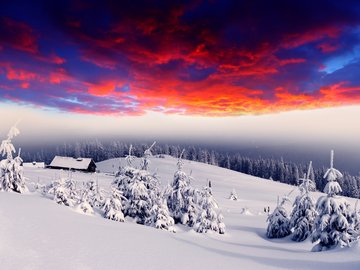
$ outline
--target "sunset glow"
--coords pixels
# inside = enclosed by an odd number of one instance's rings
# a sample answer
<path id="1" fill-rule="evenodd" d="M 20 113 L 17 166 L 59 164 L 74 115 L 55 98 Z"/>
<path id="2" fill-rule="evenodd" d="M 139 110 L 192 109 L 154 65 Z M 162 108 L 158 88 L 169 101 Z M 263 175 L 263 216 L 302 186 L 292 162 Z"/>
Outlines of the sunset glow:
<path id="1" fill-rule="evenodd" d="M 37 5 L 23 1 L 21 11 L 18 0 L 0 4 L 0 100 L 82 114 L 110 115 L 142 115 L 149 111 L 164 113 L 209 116 L 225 116 L 274 113 L 284 111 L 360 104 L 360 70 L 359 66 L 360 46 L 360 27 L 359 4 L 343 5 L 337 1 L 281 1 L 281 6 L 265 1 L 188 1 L 184 4 L 176 1 L 160 1 L 156 4 L 148 1 L 77 1 L 45 1 Z"/>

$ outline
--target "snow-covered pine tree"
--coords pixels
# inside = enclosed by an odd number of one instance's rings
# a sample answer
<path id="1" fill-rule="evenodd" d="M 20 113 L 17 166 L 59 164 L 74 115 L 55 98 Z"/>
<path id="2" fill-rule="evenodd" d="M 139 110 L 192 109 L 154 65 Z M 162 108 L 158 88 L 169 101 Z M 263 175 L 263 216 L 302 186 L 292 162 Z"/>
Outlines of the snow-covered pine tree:
<path id="1" fill-rule="evenodd" d="M 232 190 L 229 197 L 230 200 L 237 201 L 238 200 L 238 196 L 235 189 L 232 189 Z"/>
<path id="2" fill-rule="evenodd" d="M 89 215 L 94 214 L 94 211 L 92 206 L 90 203 L 89 195 L 89 191 L 85 188 L 79 193 L 81 193 L 81 197 L 79 201 L 78 200 L 78 204 L 76 207 L 78 211 Z"/>
<path id="3" fill-rule="evenodd" d="M 198 207 L 193 198 L 195 190 L 190 186 L 190 179 L 184 171 L 182 171 L 183 165 L 182 157 L 184 153 L 184 149 L 179 156 L 177 164 L 178 170 L 175 172 L 172 184 L 167 194 L 167 203 L 176 223 L 186 224 L 191 227 L 195 224 L 197 217 Z"/>
<path id="4" fill-rule="evenodd" d="M 281 202 L 279 202 L 279 197 L 277 206 L 273 212 L 273 213 L 268 216 L 267 221 L 268 222 L 269 222 L 267 229 L 267 233 L 266 234 L 268 238 L 282 238 L 287 236 L 291 233 L 290 226 L 290 222 L 286 209 L 284 208 L 284 204 L 289 201 L 288 196 L 288 195 L 282 198 Z"/>
<path id="5" fill-rule="evenodd" d="M 293 205 L 293 209 L 291 215 L 290 222 L 290 226 L 293 230 L 292 237 L 291 237 L 293 241 L 304 241 L 312 232 L 316 215 L 315 205 L 313 199 L 310 195 L 310 190 L 313 190 L 314 184 L 310 179 L 310 175 L 312 166 L 312 162 L 310 161 L 307 174 L 304 175 L 304 178 L 298 180 L 302 181 L 299 186 L 300 191 L 300 195 L 297 196 Z"/>
<path id="6" fill-rule="evenodd" d="M 106 198 L 105 201 L 103 208 L 104 213 L 104 217 L 111 220 L 122 222 L 124 222 L 124 215 L 122 211 L 123 209 L 122 201 L 123 197 L 120 191 L 116 188 L 112 187 L 111 189 L 111 193 L 110 197 Z"/>
<path id="7" fill-rule="evenodd" d="M 0 161 L 0 190 L 10 191 L 14 191 L 19 193 L 23 193 L 28 190 L 26 186 L 25 181 L 23 176 L 22 165 L 22 160 L 20 156 L 21 149 L 19 149 L 17 157 L 13 158 L 13 153 L 16 153 L 15 148 L 12 143 L 12 139 L 16 136 L 20 134 L 20 132 L 15 124 L 13 127 L 11 127 L 5 140 L 3 140 L 0 146 L 0 154 L 7 158 Z"/>
<path id="8" fill-rule="evenodd" d="M 103 205 L 105 200 L 103 193 L 103 190 L 99 188 L 98 181 L 98 180 L 91 179 L 90 181 L 84 183 L 84 188 L 83 186 L 84 191 L 86 191 L 88 201 L 91 206 L 91 207 L 100 209 Z"/>
<path id="9" fill-rule="evenodd" d="M 28 190 L 26 185 L 25 184 L 25 179 L 23 175 L 23 168 L 22 163 L 23 165 L 23 160 L 20 155 L 21 153 L 21 148 L 19 148 L 18 153 L 18 155 L 14 158 L 13 169 L 13 173 L 14 183 L 13 181 L 14 190 L 17 192 L 22 193 Z"/>
<path id="10" fill-rule="evenodd" d="M 150 210 L 152 207 L 152 203 L 146 183 L 141 175 L 141 171 L 137 170 L 131 181 L 129 185 L 129 189 L 126 198 L 127 198 L 127 202 L 125 210 L 125 214 L 135 219 L 137 223 L 144 224 L 146 220 L 150 215 Z"/>
<path id="11" fill-rule="evenodd" d="M 151 149 L 155 143 L 151 147 L 145 150 L 143 159 L 141 163 L 142 165 L 142 169 L 137 169 L 130 167 L 122 174 L 123 178 L 121 181 L 118 181 L 118 186 L 123 190 L 124 194 L 123 194 L 127 201 L 125 209 L 125 215 L 135 218 L 136 222 L 141 224 L 145 224 L 146 220 L 150 217 L 150 211 L 153 206 L 155 201 L 160 193 L 160 184 L 156 174 L 151 174 L 148 170 L 150 162 L 149 162 L 148 158 L 151 154 Z"/>
<path id="12" fill-rule="evenodd" d="M 130 145 L 128 154 L 125 158 L 127 165 L 123 167 L 119 166 L 119 170 L 115 175 L 115 179 L 113 183 L 123 194 L 126 197 L 130 196 L 129 195 L 129 185 L 134 175 L 137 170 L 133 165 L 132 163 L 135 158 L 132 154 L 132 149 L 133 149 L 132 145 Z"/>
<path id="13" fill-rule="evenodd" d="M 315 220 L 315 229 L 312 236 L 312 242 L 319 242 L 313 247 L 312 251 L 321 251 L 331 249 L 339 245 L 342 247 L 344 246 L 348 246 L 351 240 L 351 236 L 349 232 L 350 228 L 349 222 L 351 219 L 351 215 L 349 209 L 349 203 L 343 198 L 336 195 L 342 191 L 342 190 L 337 180 L 342 177 L 342 173 L 333 167 L 334 152 L 332 149 L 331 154 L 330 167 L 325 173 L 324 177 L 328 181 L 324 189 L 324 191 L 327 195 L 320 197 L 316 204 L 316 208 L 318 215 Z"/>
<path id="14" fill-rule="evenodd" d="M 53 200 L 57 203 L 61 205 L 70 206 L 74 206 L 74 205 L 76 201 L 71 195 L 72 191 L 69 189 L 69 185 L 67 184 L 68 180 L 64 178 L 60 178 L 59 180 L 54 181 L 48 191 L 48 193 L 53 195 Z"/>
<path id="15" fill-rule="evenodd" d="M 183 163 L 181 159 L 182 155 L 185 151 L 183 150 L 177 162 L 178 170 L 175 172 L 173 182 L 171 188 L 171 190 L 169 190 L 168 206 L 172 213 L 176 222 L 177 223 L 181 221 L 183 213 L 183 209 L 185 208 L 185 196 L 183 193 L 183 189 L 188 186 L 187 185 L 187 177 L 186 173 L 182 171 Z"/>
<path id="16" fill-rule="evenodd" d="M 194 189 L 188 186 L 186 194 L 189 194 L 186 196 L 185 203 L 185 212 L 182 216 L 181 223 L 184 224 L 188 225 L 189 227 L 193 227 L 195 224 L 197 220 L 199 211 L 199 205 L 196 201 L 194 195 L 194 193 L 198 191 Z"/>
<path id="17" fill-rule="evenodd" d="M 172 226 L 174 226 L 174 220 L 171 216 L 168 208 L 167 205 L 166 199 L 162 198 L 165 196 L 159 196 L 156 201 L 153 205 L 150 211 L 150 217 L 147 219 L 146 224 L 150 226 L 152 226 L 158 229 L 167 230 L 172 232 L 176 232 L 176 229 Z"/>
<path id="18" fill-rule="evenodd" d="M 359 240 L 360 238 L 360 213 L 358 210 L 358 201 L 356 201 L 354 210 L 351 214 L 351 220 L 350 224 L 351 228 L 349 232 L 349 233 L 351 236 L 351 242 L 354 242 Z"/>
<path id="19" fill-rule="evenodd" d="M 67 179 L 65 181 L 65 188 L 68 190 L 69 198 L 70 199 L 73 201 L 75 201 L 79 200 L 79 196 L 75 181 L 72 177 L 72 173 L 69 170 L 69 175 Z"/>
<path id="20" fill-rule="evenodd" d="M 144 151 L 143 157 L 141 161 L 141 169 L 147 171 L 149 168 L 150 162 L 149 158 L 152 156 L 152 152 L 151 151 L 154 146 L 155 146 L 156 142 L 156 140 L 149 148 Z"/>
<path id="21" fill-rule="evenodd" d="M 197 232 L 201 233 L 205 233 L 209 231 L 214 231 L 224 235 L 225 232 L 225 225 L 223 222 L 223 218 L 222 214 L 218 214 L 216 210 L 219 207 L 212 195 L 211 187 L 204 187 L 202 195 L 203 195 L 201 205 L 202 211 L 197 220 L 197 222 L 194 227 Z"/>
<path id="22" fill-rule="evenodd" d="M 127 163 L 128 166 L 131 167 L 132 167 L 132 163 L 135 158 L 136 157 L 132 155 L 132 145 L 130 145 L 128 155 L 126 155 L 125 159 Z"/>

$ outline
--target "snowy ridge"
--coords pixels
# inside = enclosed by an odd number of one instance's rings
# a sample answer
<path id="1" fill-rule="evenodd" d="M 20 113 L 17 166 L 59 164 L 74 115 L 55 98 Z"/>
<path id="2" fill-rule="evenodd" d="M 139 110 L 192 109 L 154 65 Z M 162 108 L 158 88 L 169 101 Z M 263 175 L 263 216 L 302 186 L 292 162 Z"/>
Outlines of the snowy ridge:
<path id="1" fill-rule="evenodd" d="M 0 264 L 2 269 L 219 269 L 340 269 L 358 269 L 360 264 L 360 248 L 358 243 L 349 249 L 338 249 L 320 253 L 309 252 L 313 245 L 309 240 L 301 243 L 293 242 L 289 238 L 270 240 L 266 238 L 266 215 L 263 211 L 264 207 L 275 208 L 277 195 L 288 194 L 294 187 L 279 183 L 196 162 L 184 161 L 184 171 L 194 178 L 192 185 L 200 189 L 211 179 L 214 197 L 221 208 L 227 230 L 225 236 L 214 233 L 199 234 L 186 226 L 176 225 L 176 234 L 133 223 L 131 219 L 125 218 L 125 222 L 121 223 L 108 220 L 97 215 L 91 216 L 79 214 L 67 207 L 58 205 L 52 201 L 33 193 L 23 195 L 0 192 Z M 101 186 L 108 189 L 113 177 L 104 174 L 115 172 L 120 163 L 125 166 L 125 159 L 112 159 L 97 164 L 102 173 L 97 174 L 73 173 L 73 178 L 79 182 L 93 178 L 97 178 Z M 172 181 L 177 160 L 171 157 L 161 158 L 151 157 L 150 171 L 158 172 L 163 186 Z M 50 182 L 58 174 L 66 174 L 66 172 L 45 169 L 25 168 L 24 175 L 32 181 Z M 233 188 L 236 192 L 239 200 L 235 201 L 228 199 Z M 298 193 L 294 192 L 290 197 L 292 201 Z M 314 193 L 314 197 L 318 198 L 322 193 Z M 290 211 L 291 203 L 284 206 Z M 355 200 L 348 200 L 353 204 Z"/>

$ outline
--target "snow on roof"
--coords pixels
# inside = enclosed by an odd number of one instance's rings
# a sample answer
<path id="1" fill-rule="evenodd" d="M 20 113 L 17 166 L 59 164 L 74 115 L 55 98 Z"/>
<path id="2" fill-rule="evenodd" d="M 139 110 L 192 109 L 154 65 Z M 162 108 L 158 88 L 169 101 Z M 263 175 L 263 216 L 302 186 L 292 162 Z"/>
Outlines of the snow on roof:
<path id="1" fill-rule="evenodd" d="M 84 170 L 88 169 L 89 166 L 92 160 L 91 158 L 76 158 L 59 156 L 55 156 L 50 165 L 50 167 L 57 167 L 73 169 Z"/>
<path id="2" fill-rule="evenodd" d="M 43 162 L 37 162 L 33 161 L 35 162 L 25 162 L 23 163 L 23 167 L 32 168 L 45 168 L 45 163 Z"/>

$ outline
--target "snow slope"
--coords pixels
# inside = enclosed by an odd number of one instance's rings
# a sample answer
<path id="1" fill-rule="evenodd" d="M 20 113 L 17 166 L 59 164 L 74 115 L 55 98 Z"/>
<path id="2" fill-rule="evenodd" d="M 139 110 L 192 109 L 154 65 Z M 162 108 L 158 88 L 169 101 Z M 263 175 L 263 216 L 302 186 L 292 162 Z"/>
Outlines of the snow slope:
<path id="1" fill-rule="evenodd" d="M 222 209 L 227 227 L 226 235 L 210 234 L 199 234 L 183 226 L 177 226 L 177 234 L 135 224 L 129 219 L 124 223 L 113 222 L 97 216 L 82 215 L 67 207 L 57 205 L 52 201 L 34 193 L 22 195 L 11 193 L 0 193 L 0 269 L 340 269 L 360 269 L 360 246 L 356 245 L 349 249 L 340 249 L 319 253 L 309 252 L 313 244 L 308 241 L 304 243 L 295 243 L 288 239 L 270 240 L 265 237 L 266 217 L 263 213 L 263 208 L 269 205 L 272 211 L 276 204 L 277 195 L 289 194 L 293 187 L 275 182 L 196 162 L 184 161 L 184 171 L 189 173 L 192 169 L 193 185 L 199 188 L 206 184 L 207 179 L 211 180 L 214 195 Z M 94 175 L 74 172 L 73 177 L 81 182 L 92 177 L 97 177 L 102 187 L 108 187 L 113 178 L 105 173 L 113 173 L 123 159 L 112 159 L 97 164 L 102 173 Z M 164 185 L 172 181 L 173 174 L 176 169 L 176 159 L 167 156 L 165 159 L 152 158 L 151 170 L 157 171 Z M 47 182 L 52 180 L 60 171 L 45 169 L 25 168 L 25 175 L 33 181 Z M 239 195 L 239 201 L 228 200 L 228 196 L 234 187 Z M 289 197 L 293 199 L 296 195 L 296 191 Z"/>

